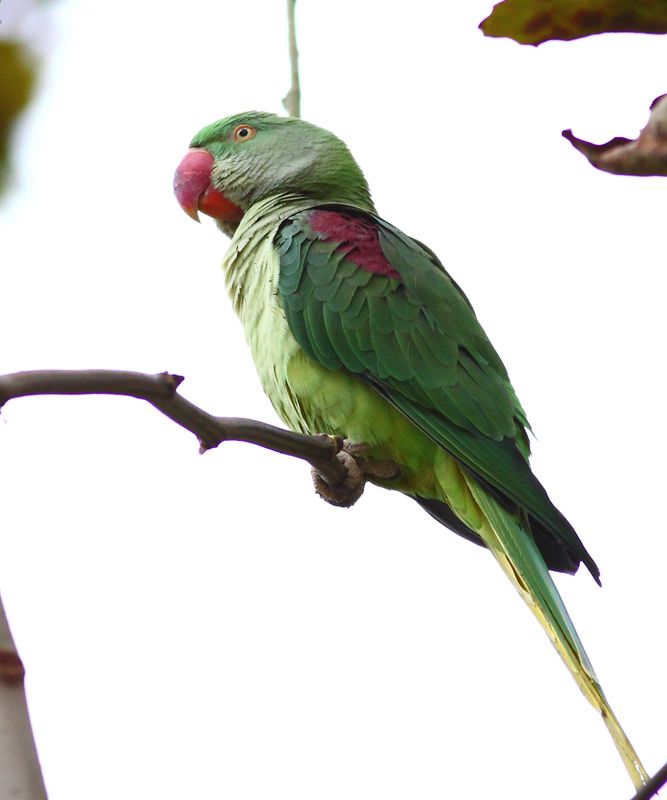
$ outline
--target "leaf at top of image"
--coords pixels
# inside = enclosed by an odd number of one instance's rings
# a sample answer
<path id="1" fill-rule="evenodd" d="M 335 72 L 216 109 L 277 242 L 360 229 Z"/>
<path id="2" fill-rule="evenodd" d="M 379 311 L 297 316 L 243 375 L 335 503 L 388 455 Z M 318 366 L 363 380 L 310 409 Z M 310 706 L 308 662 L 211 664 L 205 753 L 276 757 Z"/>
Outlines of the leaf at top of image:
<path id="1" fill-rule="evenodd" d="M 549 40 L 569 40 L 607 32 L 629 32 L 658 34 L 667 33 L 667 0 L 572 0 L 505 0 L 494 6 L 492 13 L 479 26 L 485 35 L 495 37 L 508 37 L 522 44 L 538 45 Z"/>

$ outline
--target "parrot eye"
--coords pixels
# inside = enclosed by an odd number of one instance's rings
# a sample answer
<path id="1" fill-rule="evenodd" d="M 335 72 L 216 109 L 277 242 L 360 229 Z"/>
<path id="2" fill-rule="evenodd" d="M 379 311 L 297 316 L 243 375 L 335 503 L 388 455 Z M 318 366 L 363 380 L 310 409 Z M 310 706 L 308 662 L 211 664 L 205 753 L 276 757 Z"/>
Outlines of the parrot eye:
<path id="1" fill-rule="evenodd" d="M 252 138 L 256 135 L 256 130 L 253 126 L 247 125 L 239 125 L 234 129 L 232 137 L 234 141 L 240 142 L 248 140 Z"/>

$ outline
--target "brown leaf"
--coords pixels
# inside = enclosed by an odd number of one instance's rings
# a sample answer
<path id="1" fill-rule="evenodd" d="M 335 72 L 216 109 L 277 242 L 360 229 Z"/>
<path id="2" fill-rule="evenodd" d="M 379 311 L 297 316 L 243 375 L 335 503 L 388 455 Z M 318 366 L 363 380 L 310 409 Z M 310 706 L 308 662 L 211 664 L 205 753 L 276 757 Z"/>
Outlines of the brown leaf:
<path id="1" fill-rule="evenodd" d="M 576 138 L 569 129 L 561 134 L 578 150 L 583 153 L 592 165 L 601 170 L 615 174 L 642 176 L 667 176 L 667 95 L 662 95 L 652 102 L 649 121 L 636 140 L 617 137 L 604 144 L 598 145 Z"/>
<path id="2" fill-rule="evenodd" d="M 511 38 L 522 44 L 538 45 L 545 41 L 554 39 L 569 40 L 600 33 L 611 32 L 667 33 L 667 0 L 560 0 L 506 0 L 495 5 L 490 16 L 481 23 L 480 27 L 486 36 Z"/>

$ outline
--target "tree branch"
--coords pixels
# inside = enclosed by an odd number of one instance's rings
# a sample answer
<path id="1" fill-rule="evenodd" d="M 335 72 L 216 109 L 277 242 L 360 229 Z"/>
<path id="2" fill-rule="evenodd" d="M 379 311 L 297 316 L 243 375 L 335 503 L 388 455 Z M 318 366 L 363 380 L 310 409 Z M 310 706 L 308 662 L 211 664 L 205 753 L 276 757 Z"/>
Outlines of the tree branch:
<path id="1" fill-rule="evenodd" d="M 667 782 L 667 763 L 648 781 L 648 783 L 640 789 L 632 799 L 633 800 L 648 800 L 654 796 Z"/>
<path id="2" fill-rule="evenodd" d="M 184 377 L 166 372 L 155 374 L 110 370 L 37 370 L 0 375 L 0 410 L 9 400 L 33 395 L 76 395 L 99 394 L 126 396 L 144 400 L 198 438 L 202 453 L 226 441 L 242 441 L 307 461 L 334 492 L 316 481 L 316 492 L 333 505 L 349 505 L 357 499 L 367 478 L 392 479 L 401 473 L 394 462 L 377 462 L 364 458 L 365 446 L 351 444 L 339 437 L 322 434 L 312 436 L 300 434 L 250 419 L 214 416 L 185 399 L 177 391 Z M 0 767 L 5 762 L 14 764 L 11 776 L 0 769 L 0 797 L 7 780 L 30 788 L 29 800 L 45 800 L 46 796 L 31 731 L 23 686 L 23 666 L 14 645 L 0 599 L 0 701 L 0 712 L 12 717 L 5 727 L 19 731 L 19 735 L 0 748 Z M 666 763 L 631 800 L 650 800 L 667 782 L 667 767 Z M 354 471 L 358 473 L 357 483 L 351 489 L 353 499 L 349 502 L 350 486 L 345 486 Z M 3 721 L 0 713 L 0 729 Z"/>
<path id="3" fill-rule="evenodd" d="M 350 444 L 341 437 L 322 434 L 312 436 L 300 434 L 250 419 L 214 416 L 185 399 L 176 391 L 185 378 L 166 372 L 154 375 L 127 371 L 105 370 L 36 370 L 0 375 L 0 410 L 9 400 L 36 395 L 77 395 L 100 394 L 126 396 L 146 401 L 166 416 L 196 436 L 202 453 L 230 440 L 247 442 L 307 461 L 313 467 L 316 492 L 333 505 L 349 506 L 359 498 L 368 479 L 390 479 L 401 474 L 396 464 L 364 458 L 365 444 Z M 13 642 L 0 599 L 0 731 L 13 731 L 11 736 L 0 736 L 0 798 L 19 795 L 26 800 L 46 800 L 46 794 L 30 724 L 23 683 L 24 669 Z"/>
<path id="4" fill-rule="evenodd" d="M 15 797 L 24 800 L 46 800 L 46 792 L 30 723 L 24 687 L 24 671 L 22 662 L 17 652 L 0 597 L 0 732 L 0 797 L 5 798 Z"/>
<path id="5" fill-rule="evenodd" d="M 283 104 L 288 114 L 293 117 L 300 117 L 300 83 L 298 61 L 298 54 L 295 21 L 295 8 L 296 0 L 287 0 L 288 30 L 289 51 L 291 74 L 291 85 L 287 94 L 283 99 Z"/>
<path id="6" fill-rule="evenodd" d="M 308 461 L 330 486 L 342 485 L 347 475 L 347 469 L 337 456 L 343 447 L 343 438 L 322 434 L 311 436 L 296 433 L 261 422 L 243 418 L 217 417 L 203 410 L 176 392 L 184 377 L 165 372 L 153 375 L 127 371 L 105 370 L 39 370 L 0 375 L 0 408 L 11 399 L 36 395 L 60 395 L 107 394 L 133 397 L 147 401 L 166 416 L 195 435 L 199 440 L 201 452 L 214 448 L 224 441 L 243 441 Z"/>

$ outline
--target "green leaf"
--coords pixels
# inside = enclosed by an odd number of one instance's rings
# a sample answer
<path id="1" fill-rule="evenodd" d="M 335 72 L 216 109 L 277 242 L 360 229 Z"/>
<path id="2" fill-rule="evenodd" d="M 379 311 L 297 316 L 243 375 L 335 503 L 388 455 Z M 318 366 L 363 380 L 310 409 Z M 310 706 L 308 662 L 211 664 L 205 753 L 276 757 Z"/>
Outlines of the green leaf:
<path id="1" fill-rule="evenodd" d="M 551 39 L 570 40 L 607 32 L 631 32 L 656 34 L 667 33 L 667 0 L 572 0 L 506 0 L 495 5 L 490 16 L 481 23 L 480 27 L 486 36 L 511 38 L 522 44 L 538 45 Z"/>

